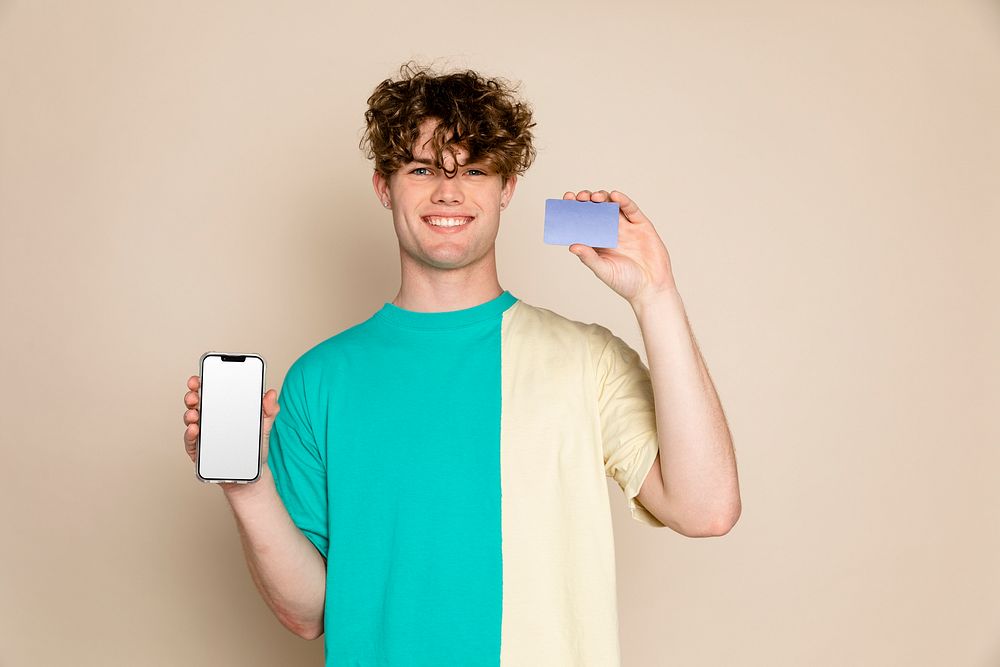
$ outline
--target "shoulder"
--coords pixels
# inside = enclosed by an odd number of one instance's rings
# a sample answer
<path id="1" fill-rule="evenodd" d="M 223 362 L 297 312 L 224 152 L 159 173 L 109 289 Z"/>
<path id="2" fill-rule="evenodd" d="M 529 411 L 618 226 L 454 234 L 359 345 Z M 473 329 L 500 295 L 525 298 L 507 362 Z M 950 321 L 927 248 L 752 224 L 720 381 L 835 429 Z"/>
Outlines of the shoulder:
<path id="1" fill-rule="evenodd" d="M 620 340 L 606 327 L 598 323 L 575 320 L 560 314 L 551 309 L 531 304 L 520 300 L 514 305 L 509 325 L 512 333 L 527 339 L 549 339 L 560 345 L 584 346 L 596 360 L 613 339 Z"/>
<path id="2" fill-rule="evenodd" d="M 288 375 L 296 374 L 306 381 L 319 378 L 330 369 L 340 366 L 343 360 L 372 345 L 378 331 L 373 325 L 374 315 L 316 343 L 298 356 L 289 368 Z"/>

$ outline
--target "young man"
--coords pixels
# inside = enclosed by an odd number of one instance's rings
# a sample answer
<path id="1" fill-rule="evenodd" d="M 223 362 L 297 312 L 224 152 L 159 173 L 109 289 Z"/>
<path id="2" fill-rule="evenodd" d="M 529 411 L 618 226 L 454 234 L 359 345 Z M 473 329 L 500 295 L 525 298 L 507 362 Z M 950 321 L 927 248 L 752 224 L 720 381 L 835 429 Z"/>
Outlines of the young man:
<path id="1" fill-rule="evenodd" d="M 735 458 L 721 406 L 687 323 L 665 247 L 635 202 L 616 190 L 566 192 L 563 198 L 620 203 L 618 248 L 569 247 L 597 277 L 630 303 L 638 318 L 650 366 L 604 326 L 573 321 L 517 298 L 498 283 L 494 245 L 502 213 L 533 156 L 531 111 L 504 82 L 471 72 L 433 75 L 424 69 L 404 65 L 399 81 L 384 80 L 370 97 L 365 139 L 375 164 L 372 184 L 382 206 L 390 210 L 400 250 L 401 282 L 398 294 L 366 320 L 316 345 L 294 362 L 285 378 L 278 407 L 273 389 L 265 395 L 264 423 L 267 465 L 254 485 L 222 485 L 238 522 L 252 578 L 281 622 L 306 639 L 325 633 L 325 657 L 329 665 L 406 665 L 613 666 L 619 664 L 613 533 L 605 476 L 618 482 L 634 519 L 694 537 L 726 534 L 741 512 Z M 185 441 L 195 458 L 198 377 L 188 382 Z"/>

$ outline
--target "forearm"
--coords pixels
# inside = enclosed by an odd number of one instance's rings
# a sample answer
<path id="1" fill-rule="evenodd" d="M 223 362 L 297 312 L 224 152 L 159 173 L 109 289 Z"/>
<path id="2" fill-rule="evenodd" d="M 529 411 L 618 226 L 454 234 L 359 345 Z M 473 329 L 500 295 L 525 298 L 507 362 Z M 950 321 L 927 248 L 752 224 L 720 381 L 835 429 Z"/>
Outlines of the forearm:
<path id="1" fill-rule="evenodd" d="M 254 483 L 227 488 L 224 493 L 234 513 L 251 577 L 265 601 L 285 627 L 300 636 L 311 639 L 322 635 L 326 580 L 326 564 L 322 556 L 293 522 L 278 494 L 269 468 L 265 465 L 259 480 Z"/>
<path id="2" fill-rule="evenodd" d="M 720 401 L 690 327 L 681 297 L 676 290 L 668 290 L 644 301 L 632 303 L 642 334 L 653 387 L 661 470 L 665 495 L 684 517 L 688 525 L 712 529 L 722 525 L 727 531 L 740 514 L 740 498 L 733 444 Z"/>

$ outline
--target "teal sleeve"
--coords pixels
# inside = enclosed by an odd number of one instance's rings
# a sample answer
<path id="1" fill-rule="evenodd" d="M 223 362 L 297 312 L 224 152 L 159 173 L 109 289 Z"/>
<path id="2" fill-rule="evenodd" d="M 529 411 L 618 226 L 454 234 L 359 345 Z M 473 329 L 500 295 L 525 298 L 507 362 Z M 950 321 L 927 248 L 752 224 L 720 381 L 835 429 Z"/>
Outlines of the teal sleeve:
<path id="1" fill-rule="evenodd" d="M 304 378 L 299 368 L 294 363 L 286 375 L 278 399 L 279 411 L 272 425 L 269 442 L 268 463 L 278 492 L 292 520 L 326 559 L 328 550 L 328 517 L 326 464 L 311 427 Z"/>

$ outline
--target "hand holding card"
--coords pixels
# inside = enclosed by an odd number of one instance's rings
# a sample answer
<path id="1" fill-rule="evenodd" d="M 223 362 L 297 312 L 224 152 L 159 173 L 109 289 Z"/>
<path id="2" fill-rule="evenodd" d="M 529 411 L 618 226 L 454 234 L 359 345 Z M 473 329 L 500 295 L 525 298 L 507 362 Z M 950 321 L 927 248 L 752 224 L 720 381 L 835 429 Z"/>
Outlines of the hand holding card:
<path id="1" fill-rule="evenodd" d="M 601 280 L 635 307 L 676 289 L 668 252 L 653 225 L 631 198 L 616 190 L 584 190 L 577 192 L 567 191 L 561 200 L 546 200 L 545 243 L 569 244 L 569 250 Z M 611 219 L 596 223 L 588 222 L 579 223 L 574 217 L 577 211 L 583 212 L 584 221 L 608 209 Z"/>
<path id="2" fill-rule="evenodd" d="M 559 199 L 546 199 L 543 240 L 546 244 L 569 245 L 580 243 L 593 247 L 614 248 L 618 247 L 619 206 L 618 202 L 600 202 Z"/>

